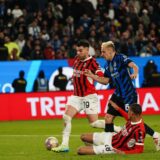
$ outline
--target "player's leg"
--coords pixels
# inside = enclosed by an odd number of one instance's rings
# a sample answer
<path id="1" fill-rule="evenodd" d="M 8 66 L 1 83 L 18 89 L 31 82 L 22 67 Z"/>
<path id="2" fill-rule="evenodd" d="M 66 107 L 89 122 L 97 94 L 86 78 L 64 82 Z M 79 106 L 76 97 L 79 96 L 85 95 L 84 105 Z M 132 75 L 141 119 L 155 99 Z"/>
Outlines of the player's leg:
<path id="1" fill-rule="evenodd" d="M 93 145 L 93 133 L 84 133 L 86 134 L 82 134 L 80 138 L 81 138 L 81 139 L 85 144 L 86 145 Z"/>
<path id="2" fill-rule="evenodd" d="M 71 124 L 72 118 L 76 115 L 78 111 L 73 107 L 71 106 L 67 106 L 67 108 L 64 115 L 63 116 L 64 122 L 64 126 L 62 134 L 62 141 L 61 145 L 55 148 L 52 148 L 52 151 L 57 152 L 68 152 L 69 150 L 69 139 L 71 131 L 72 126 Z"/>
<path id="3" fill-rule="evenodd" d="M 108 109 L 106 114 L 105 117 L 105 132 L 118 132 L 122 129 L 121 128 L 120 126 L 115 126 L 113 123 L 115 117 L 117 116 L 121 116 L 119 112 L 113 108 L 111 104 L 109 102 L 108 107 Z M 113 94 L 111 98 L 111 100 L 115 103 L 120 107 L 124 106 L 124 104 L 121 99 L 120 100 L 117 96 Z"/>
<path id="4" fill-rule="evenodd" d="M 101 145 L 97 146 L 83 146 L 78 149 L 77 153 L 80 155 L 92 155 L 107 154 L 114 154 L 115 153 L 112 148 L 111 146 L 107 145 Z"/>
<path id="5" fill-rule="evenodd" d="M 95 141 L 96 144 L 98 141 L 99 139 L 99 141 L 103 139 L 100 138 L 103 137 L 99 135 L 102 133 L 86 133 L 81 135 L 81 140 L 86 144 L 92 144 L 92 145 L 88 146 L 83 146 L 79 148 L 77 153 L 80 155 L 91 155 L 95 154 L 93 147 L 94 146 L 92 146 Z"/>
<path id="6" fill-rule="evenodd" d="M 86 133 L 81 135 L 81 139 L 85 144 L 86 145 L 100 145 L 105 144 L 105 137 L 109 138 L 108 134 L 107 137 L 105 133 L 106 132 L 97 132 L 93 133 Z"/>
<path id="7" fill-rule="evenodd" d="M 63 134 L 62 141 L 62 145 L 68 146 L 69 144 L 69 138 L 71 131 L 72 126 L 71 123 L 73 117 L 78 113 L 77 109 L 76 109 L 73 107 L 69 105 L 68 105 L 64 115 L 63 114 L 64 124 Z"/>
<path id="8" fill-rule="evenodd" d="M 112 139 L 113 133 L 111 132 L 103 132 L 99 133 L 94 133 L 93 136 L 93 142 L 95 145 L 93 147 L 94 153 L 97 154 L 108 154 L 115 153 L 112 148 Z"/>
<path id="9" fill-rule="evenodd" d="M 89 95 L 85 97 L 84 96 L 83 104 L 84 110 L 87 116 L 89 122 L 92 127 L 99 128 L 104 128 L 105 126 L 105 120 L 99 120 L 98 117 L 98 105 L 99 103 L 97 94 L 93 94 Z"/>
<path id="10" fill-rule="evenodd" d="M 71 123 L 72 119 L 81 109 L 80 106 L 81 108 L 80 102 L 81 104 L 80 100 L 81 101 L 80 97 L 75 96 L 71 96 L 68 101 L 66 106 L 66 110 L 63 116 L 64 121 L 64 125 L 62 137 L 62 141 L 61 145 L 57 147 L 52 149 L 52 151 L 57 152 L 68 152 L 69 150 L 69 139 L 71 131 L 72 125 Z"/>
<path id="11" fill-rule="evenodd" d="M 82 155 L 92 155 L 96 154 L 93 148 L 93 146 L 83 146 L 79 148 L 77 152 L 77 154 Z"/>
<path id="12" fill-rule="evenodd" d="M 107 113 L 105 116 L 105 132 L 114 132 L 114 126 L 113 121 L 115 117 L 115 116 L 112 115 Z"/>
<path id="13" fill-rule="evenodd" d="M 86 115 L 91 127 L 98 128 L 104 128 L 105 126 L 105 120 L 99 120 L 98 118 L 98 114 L 90 114 L 86 113 Z"/>
<path id="14" fill-rule="evenodd" d="M 114 150 L 113 152 L 111 144 L 112 140 L 112 134 L 110 133 L 100 132 L 102 133 L 87 134 L 83 134 L 81 137 L 82 141 L 90 143 L 93 143 L 93 146 L 84 146 L 79 148 L 78 150 L 78 154 L 80 155 L 84 155 L 99 154 L 107 154 L 114 153 Z"/>

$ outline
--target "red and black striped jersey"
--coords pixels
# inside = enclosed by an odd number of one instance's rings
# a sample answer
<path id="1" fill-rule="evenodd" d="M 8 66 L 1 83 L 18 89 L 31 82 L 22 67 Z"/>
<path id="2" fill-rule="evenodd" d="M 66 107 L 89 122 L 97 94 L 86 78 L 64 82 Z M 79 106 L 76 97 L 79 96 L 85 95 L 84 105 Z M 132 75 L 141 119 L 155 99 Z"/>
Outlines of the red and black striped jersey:
<path id="1" fill-rule="evenodd" d="M 85 76 L 84 74 L 84 70 L 87 69 L 91 70 L 91 72 L 98 75 L 99 76 L 103 76 L 103 73 L 100 67 L 95 58 L 91 57 L 89 57 L 83 61 L 76 57 L 74 62 L 73 69 L 73 79 L 74 91 L 74 95 L 84 97 L 82 96 L 87 96 L 85 95 L 96 93 L 93 79 L 90 78 Z"/>
<path id="2" fill-rule="evenodd" d="M 122 130 L 118 133 L 112 137 L 112 146 L 115 148 L 125 152 L 126 153 L 139 153 L 143 151 L 145 135 L 145 129 L 144 124 L 142 120 L 138 121 L 140 122 L 134 122 L 128 121 Z"/>

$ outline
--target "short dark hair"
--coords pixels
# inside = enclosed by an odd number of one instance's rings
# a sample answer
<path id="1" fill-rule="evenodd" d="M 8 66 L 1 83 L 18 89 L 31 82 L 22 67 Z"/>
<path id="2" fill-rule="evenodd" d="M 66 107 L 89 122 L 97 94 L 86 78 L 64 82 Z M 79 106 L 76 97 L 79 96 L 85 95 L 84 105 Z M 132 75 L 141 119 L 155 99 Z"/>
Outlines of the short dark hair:
<path id="1" fill-rule="evenodd" d="M 25 73 L 22 69 L 19 73 L 19 75 L 22 79 L 23 78 Z"/>
<path id="2" fill-rule="evenodd" d="M 38 75 L 39 78 L 44 78 L 45 76 L 43 69 L 42 71 L 41 69 Z"/>
<path id="3" fill-rule="evenodd" d="M 58 70 L 61 74 L 63 69 L 62 68 L 62 67 L 59 67 Z"/>
<path id="4" fill-rule="evenodd" d="M 131 104 L 130 107 L 131 111 L 136 115 L 141 115 L 142 111 L 142 108 L 139 104 L 135 103 L 133 104 Z"/>
<path id="5" fill-rule="evenodd" d="M 79 41 L 78 40 L 77 46 L 80 47 L 78 46 L 88 47 L 89 49 L 89 42 L 87 40 L 83 39 Z"/>

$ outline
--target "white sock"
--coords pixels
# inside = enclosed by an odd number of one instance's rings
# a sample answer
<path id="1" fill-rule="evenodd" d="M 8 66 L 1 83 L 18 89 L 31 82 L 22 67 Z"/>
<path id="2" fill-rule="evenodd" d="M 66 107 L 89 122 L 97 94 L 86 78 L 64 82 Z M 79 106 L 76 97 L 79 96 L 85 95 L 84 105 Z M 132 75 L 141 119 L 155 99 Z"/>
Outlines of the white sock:
<path id="1" fill-rule="evenodd" d="M 103 128 L 104 130 L 105 126 L 105 120 L 97 120 L 89 124 L 93 127 L 98 128 Z"/>
<path id="2" fill-rule="evenodd" d="M 122 129 L 122 127 L 120 126 L 115 126 L 114 124 L 114 131 L 117 133 L 121 131 Z"/>
<path id="3" fill-rule="evenodd" d="M 154 132 L 153 137 L 155 139 L 160 137 L 160 134 L 158 132 Z"/>
<path id="4" fill-rule="evenodd" d="M 63 119 L 64 117 L 64 126 L 62 138 L 62 145 L 69 146 L 69 139 L 71 131 L 71 126 L 72 128 L 71 121 L 72 118 L 71 117 L 65 114 L 64 113 Z"/>

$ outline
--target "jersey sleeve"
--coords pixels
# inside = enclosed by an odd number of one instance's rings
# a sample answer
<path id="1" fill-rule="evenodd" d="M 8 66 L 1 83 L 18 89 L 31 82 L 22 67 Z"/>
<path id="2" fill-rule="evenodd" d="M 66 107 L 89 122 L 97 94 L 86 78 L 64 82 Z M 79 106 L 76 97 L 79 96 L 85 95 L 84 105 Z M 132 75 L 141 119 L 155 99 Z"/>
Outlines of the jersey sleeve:
<path id="1" fill-rule="evenodd" d="M 129 63 L 133 61 L 128 57 L 125 55 L 121 54 L 120 59 L 122 66 L 128 66 Z"/>
<path id="2" fill-rule="evenodd" d="M 104 74 L 100 66 L 96 60 L 94 59 L 93 58 L 92 67 L 92 72 L 97 75 L 101 77 L 105 76 L 104 75 Z"/>
<path id="3" fill-rule="evenodd" d="M 136 145 L 144 145 L 145 131 L 139 130 L 135 132 Z"/>

